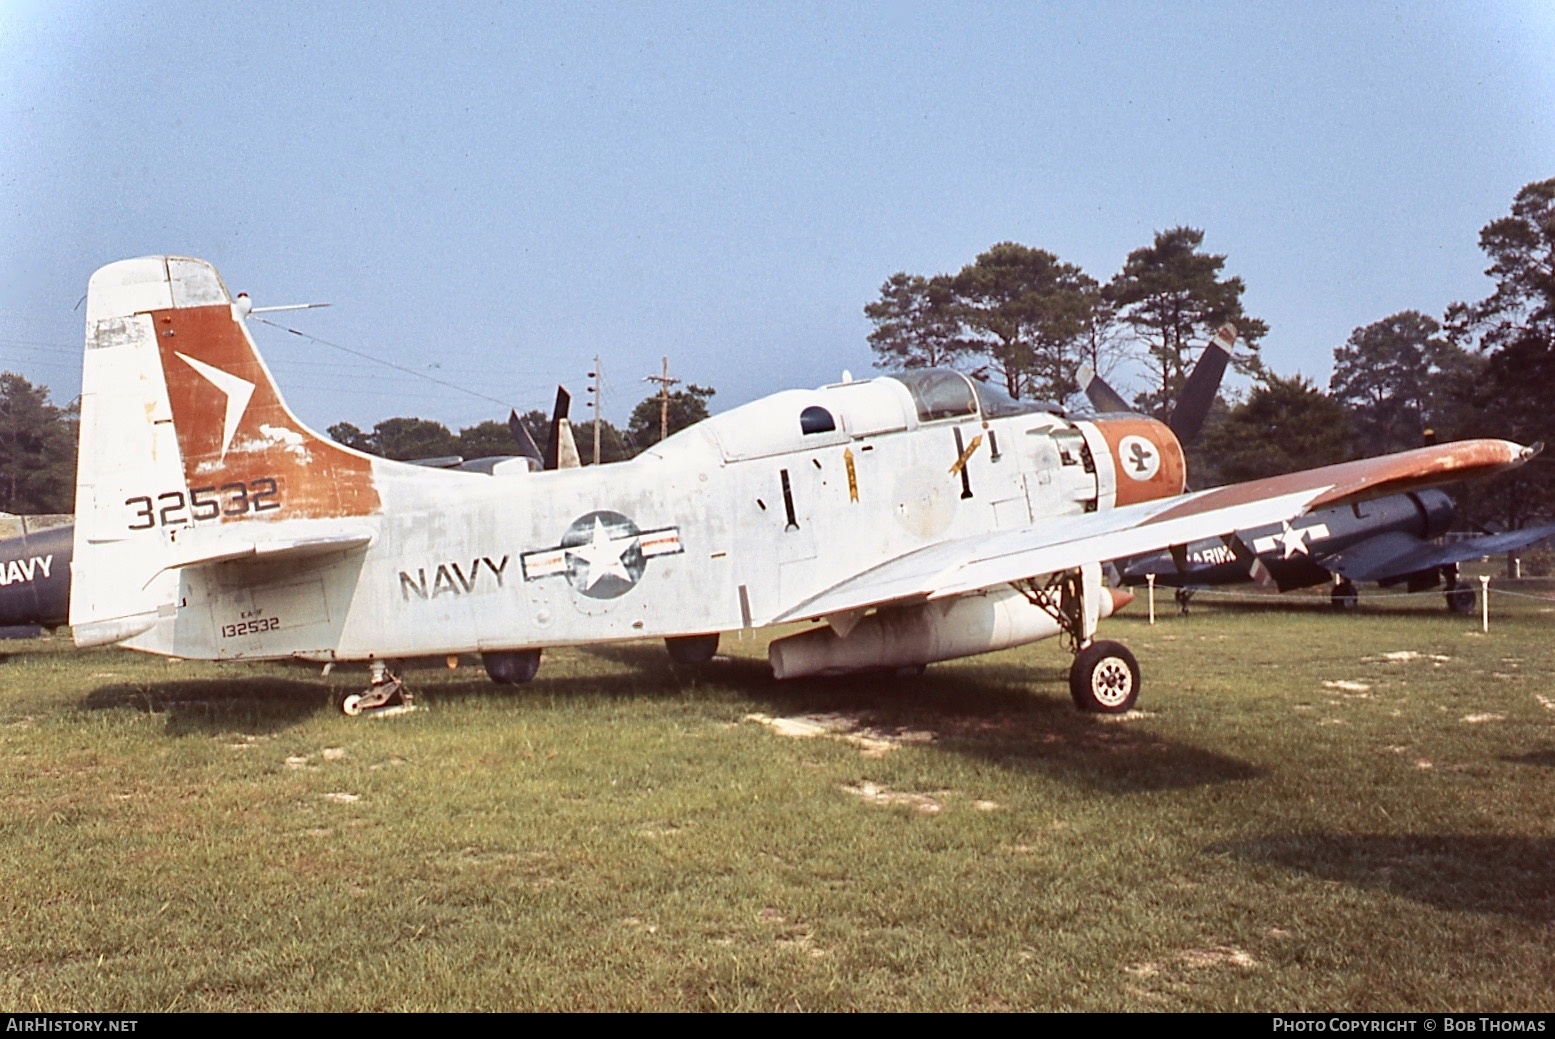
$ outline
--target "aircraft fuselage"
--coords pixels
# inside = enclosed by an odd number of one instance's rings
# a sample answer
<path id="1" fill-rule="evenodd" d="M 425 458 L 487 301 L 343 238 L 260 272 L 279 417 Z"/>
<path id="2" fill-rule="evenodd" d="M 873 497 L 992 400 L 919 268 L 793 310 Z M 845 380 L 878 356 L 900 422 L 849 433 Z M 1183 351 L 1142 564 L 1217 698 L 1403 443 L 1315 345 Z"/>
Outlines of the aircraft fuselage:
<path id="1" fill-rule="evenodd" d="M 230 659 L 296 656 L 336 659 L 369 659 L 391 644 L 397 655 L 506 651 L 614 639 L 685 636 L 761 626 L 847 575 L 948 538 L 1009 529 L 1179 491 L 1182 465 L 1175 441 L 1162 425 L 1138 418 L 1098 424 L 1027 407 L 1005 417 L 984 417 L 973 384 L 954 373 L 936 373 L 962 413 L 942 416 L 893 378 L 781 393 L 728 412 L 670 438 L 633 461 L 608 466 L 458 479 L 375 460 L 373 477 L 388 508 L 351 522 L 373 538 L 365 551 L 335 553 L 265 571 L 266 563 L 246 559 L 179 572 L 176 613 L 127 644 L 182 656 Z M 176 487 L 136 496 L 124 510 L 124 524 L 188 520 L 211 496 Z M 287 480 L 260 474 L 248 480 L 247 499 L 277 491 L 261 503 L 286 506 Z M 220 512 L 236 506 L 237 491 L 229 491 Z"/>

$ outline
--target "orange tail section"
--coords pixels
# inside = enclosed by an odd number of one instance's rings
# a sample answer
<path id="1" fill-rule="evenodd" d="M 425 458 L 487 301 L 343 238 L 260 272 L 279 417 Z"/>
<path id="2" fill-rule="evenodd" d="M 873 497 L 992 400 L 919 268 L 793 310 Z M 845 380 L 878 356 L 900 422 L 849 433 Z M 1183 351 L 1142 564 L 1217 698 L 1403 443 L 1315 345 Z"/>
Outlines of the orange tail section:
<path id="1" fill-rule="evenodd" d="M 309 430 L 287 409 L 231 302 L 150 311 L 189 495 L 202 503 L 191 506 L 210 513 L 209 501 L 218 501 L 223 520 L 275 512 L 275 518 L 357 517 L 377 511 L 380 500 L 372 478 L 372 461 Z M 214 270 L 206 266 L 210 278 L 220 284 Z"/>

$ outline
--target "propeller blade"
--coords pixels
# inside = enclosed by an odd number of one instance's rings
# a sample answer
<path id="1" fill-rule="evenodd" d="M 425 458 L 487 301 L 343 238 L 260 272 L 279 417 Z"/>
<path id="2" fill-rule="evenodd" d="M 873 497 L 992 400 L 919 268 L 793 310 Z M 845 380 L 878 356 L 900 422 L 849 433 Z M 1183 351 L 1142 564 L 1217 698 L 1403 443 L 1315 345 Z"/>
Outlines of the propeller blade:
<path id="1" fill-rule="evenodd" d="M 1206 347 L 1188 378 L 1168 421 L 1170 427 L 1180 443 L 1188 444 L 1196 439 L 1216 398 L 1237 334 L 1235 326 L 1228 322 L 1220 328 Z"/>
<path id="2" fill-rule="evenodd" d="M 1101 378 L 1091 366 L 1083 365 L 1077 372 L 1077 378 L 1082 390 L 1098 413 L 1130 413 L 1135 411 L 1112 387 Z"/>

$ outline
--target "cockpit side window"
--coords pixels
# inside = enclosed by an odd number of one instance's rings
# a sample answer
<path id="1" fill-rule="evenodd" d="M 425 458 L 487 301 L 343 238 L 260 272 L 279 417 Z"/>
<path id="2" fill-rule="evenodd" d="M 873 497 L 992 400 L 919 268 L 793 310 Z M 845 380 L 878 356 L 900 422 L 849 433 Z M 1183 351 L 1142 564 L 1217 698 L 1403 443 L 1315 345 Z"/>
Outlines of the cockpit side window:
<path id="1" fill-rule="evenodd" d="M 825 408 L 813 405 L 803 409 L 800 415 L 801 432 L 805 435 L 835 431 L 836 425 L 833 415 Z"/>
<path id="2" fill-rule="evenodd" d="M 975 417 L 978 413 L 977 399 L 967 378 L 957 372 L 941 369 L 925 369 L 902 373 L 892 376 L 908 389 L 913 399 L 920 421 L 929 422 L 943 419 Z"/>

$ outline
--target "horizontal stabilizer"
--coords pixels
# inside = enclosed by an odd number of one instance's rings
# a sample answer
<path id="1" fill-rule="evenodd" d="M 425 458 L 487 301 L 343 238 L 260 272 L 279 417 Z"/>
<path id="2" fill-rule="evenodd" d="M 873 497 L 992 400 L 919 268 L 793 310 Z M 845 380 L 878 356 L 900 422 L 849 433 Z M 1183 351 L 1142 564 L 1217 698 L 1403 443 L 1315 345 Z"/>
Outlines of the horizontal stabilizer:
<path id="1" fill-rule="evenodd" d="M 464 462 L 463 456 L 451 455 L 407 460 L 408 464 L 429 468 L 440 469 L 459 469 Z"/>
<path id="2" fill-rule="evenodd" d="M 298 561 L 334 553 L 364 548 L 372 542 L 374 534 L 364 531 L 352 531 L 318 536 L 268 538 L 235 543 L 228 539 L 222 539 L 214 544 L 203 546 L 177 558 L 165 568 L 173 570 L 219 563 L 249 561 L 257 562 Z"/>

